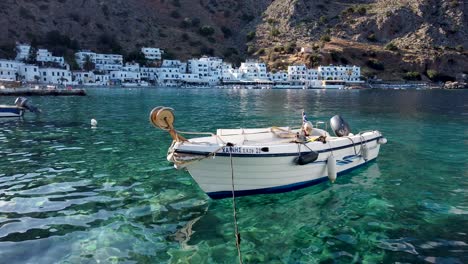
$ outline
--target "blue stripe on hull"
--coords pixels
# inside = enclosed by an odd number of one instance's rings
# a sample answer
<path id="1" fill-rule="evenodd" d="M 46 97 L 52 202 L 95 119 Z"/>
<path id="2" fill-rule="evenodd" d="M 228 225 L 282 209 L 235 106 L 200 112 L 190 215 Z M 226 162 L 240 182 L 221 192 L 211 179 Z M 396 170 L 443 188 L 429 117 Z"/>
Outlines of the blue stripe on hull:
<path id="1" fill-rule="evenodd" d="M 14 107 L 0 107 L 0 117 L 18 117 L 22 115 L 24 111 L 23 110 L 22 108 Z"/>
<path id="2" fill-rule="evenodd" d="M 296 190 L 304 188 L 321 183 L 328 180 L 328 176 L 325 176 L 320 178 L 309 181 L 296 183 L 282 186 L 268 188 L 249 190 L 235 191 L 235 195 L 236 197 L 252 195 L 261 194 L 267 194 L 282 193 Z M 213 199 L 219 199 L 228 198 L 232 197 L 232 191 L 222 191 L 220 192 L 215 192 L 207 193 L 208 196 Z M 376 160 L 376 158 L 356 166 L 337 173 L 337 176 L 341 176 L 355 169 L 359 168 L 368 164 L 371 162 Z"/>

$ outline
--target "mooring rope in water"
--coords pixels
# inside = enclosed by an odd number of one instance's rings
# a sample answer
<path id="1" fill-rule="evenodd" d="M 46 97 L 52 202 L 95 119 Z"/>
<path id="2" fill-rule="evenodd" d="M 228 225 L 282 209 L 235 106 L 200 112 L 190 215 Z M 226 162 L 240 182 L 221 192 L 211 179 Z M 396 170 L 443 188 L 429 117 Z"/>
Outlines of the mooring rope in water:
<path id="1" fill-rule="evenodd" d="M 241 250 L 240 246 L 241 240 L 240 234 L 238 230 L 237 217 L 236 207 L 235 196 L 234 175 L 233 163 L 232 152 L 232 144 L 228 143 L 230 156 L 231 177 L 232 187 L 232 192 L 233 212 L 234 225 L 235 229 L 236 245 L 238 251 L 239 263 L 242 264 L 242 257 Z"/>

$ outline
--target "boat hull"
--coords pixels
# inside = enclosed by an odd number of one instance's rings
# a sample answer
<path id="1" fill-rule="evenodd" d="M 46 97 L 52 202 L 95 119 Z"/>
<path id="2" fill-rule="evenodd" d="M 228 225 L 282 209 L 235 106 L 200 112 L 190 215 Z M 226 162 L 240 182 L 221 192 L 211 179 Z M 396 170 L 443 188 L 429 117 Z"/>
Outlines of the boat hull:
<path id="1" fill-rule="evenodd" d="M 0 118 L 7 117 L 21 117 L 24 113 L 24 109 L 20 107 L 12 106 L 0 106 Z"/>
<path id="2" fill-rule="evenodd" d="M 229 149 L 224 149 L 222 153 L 217 153 L 214 158 L 206 158 L 186 166 L 190 174 L 204 192 L 213 199 L 232 197 L 233 181 L 235 196 L 286 192 L 310 186 L 328 180 L 328 167 L 327 160 L 332 154 L 336 161 L 335 168 L 339 176 L 368 163 L 376 159 L 379 153 L 380 145 L 377 140 L 382 136 L 377 132 L 372 135 L 362 139 L 365 144 L 361 144 L 359 140 L 348 141 L 344 140 L 337 144 L 327 144 L 317 143 L 309 144 L 314 151 L 319 153 L 317 160 L 305 165 L 298 165 L 295 161 L 299 154 L 298 150 L 284 153 L 262 153 L 258 154 L 246 153 L 229 153 Z M 303 146 L 301 153 L 309 153 Z M 233 167 L 231 171 L 231 154 Z M 180 150 L 180 152 L 187 154 L 188 152 Z M 320 149 L 312 148 L 319 145 Z M 361 148 L 367 148 L 363 152 Z M 297 148 L 296 143 L 292 146 Z"/>

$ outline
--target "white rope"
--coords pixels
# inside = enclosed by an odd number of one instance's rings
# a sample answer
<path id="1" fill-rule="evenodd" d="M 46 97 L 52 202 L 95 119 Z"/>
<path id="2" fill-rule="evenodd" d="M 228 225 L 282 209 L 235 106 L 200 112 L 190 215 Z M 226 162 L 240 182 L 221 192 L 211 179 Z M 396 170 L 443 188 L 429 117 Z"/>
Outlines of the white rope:
<path id="1" fill-rule="evenodd" d="M 236 205 L 235 194 L 234 177 L 233 160 L 231 147 L 229 147 L 230 159 L 231 174 L 232 192 L 233 212 L 234 225 L 235 229 L 236 245 L 238 251 L 239 263 L 241 264 L 243 263 L 240 245 L 241 241 L 240 234 L 238 230 L 237 218 Z"/>

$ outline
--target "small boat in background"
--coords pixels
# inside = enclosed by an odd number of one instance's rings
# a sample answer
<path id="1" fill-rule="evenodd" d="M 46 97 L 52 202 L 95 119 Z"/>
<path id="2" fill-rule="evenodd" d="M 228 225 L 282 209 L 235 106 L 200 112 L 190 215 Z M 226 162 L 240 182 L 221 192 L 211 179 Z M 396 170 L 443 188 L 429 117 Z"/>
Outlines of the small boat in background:
<path id="1" fill-rule="evenodd" d="M 40 113 L 41 111 L 36 107 L 30 104 L 27 98 L 23 97 L 18 97 L 15 101 L 15 105 L 0 105 L 0 118 L 3 117 L 19 117 L 23 116 L 25 111 L 28 110 L 35 113 Z"/>
<path id="2" fill-rule="evenodd" d="M 349 125 L 338 114 L 330 119 L 330 126 L 335 136 L 330 135 L 327 131 L 327 126 L 323 129 L 317 128 L 322 122 L 317 122 L 315 128 L 303 112 L 303 125 L 299 128 L 279 127 L 240 129 L 218 129 L 216 134 L 199 132 L 178 132 L 173 126 L 174 116 L 171 108 L 157 107 L 150 113 L 150 120 L 153 125 L 169 132 L 173 140 L 168 152 L 167 159 L 178 169 L 186 168 L 191 175 L 205 193 L 213 199 L 257 194 L 280 193 L 299 189 L 319 183 L 329 179 L 332 183 L 339 176 L 376 159 L 379 153 L 380 145 L 388 142 L 378 130 L 363 131 L 352 135 Z M 179 134 L 208 135 L 203 137 L 187 139 Z"/>

